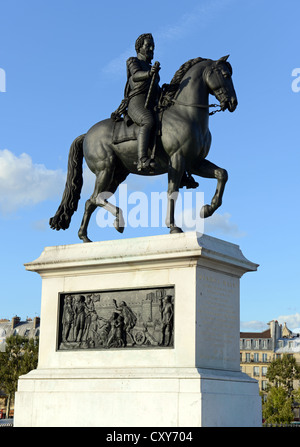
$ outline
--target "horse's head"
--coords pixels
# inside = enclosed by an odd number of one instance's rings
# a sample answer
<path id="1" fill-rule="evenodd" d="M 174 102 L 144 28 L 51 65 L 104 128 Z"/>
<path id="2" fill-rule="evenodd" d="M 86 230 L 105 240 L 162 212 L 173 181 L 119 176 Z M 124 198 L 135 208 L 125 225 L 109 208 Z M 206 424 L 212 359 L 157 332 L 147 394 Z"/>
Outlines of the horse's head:
<path id="1" fill-rule="evenodd" d="M 227 60 L 229 56 L 224 56 L 218 60 L 213 62 L 205 69 L 204 74 L 205 80 L 211 94 L 215 96 L 220 103 L 221 109 L 224 110 L 228 109 L 232 113 L 236 108 L 238 103 L 237 98 L 233 84 L 232 79 L 232 68 L 230 64 Z"/>

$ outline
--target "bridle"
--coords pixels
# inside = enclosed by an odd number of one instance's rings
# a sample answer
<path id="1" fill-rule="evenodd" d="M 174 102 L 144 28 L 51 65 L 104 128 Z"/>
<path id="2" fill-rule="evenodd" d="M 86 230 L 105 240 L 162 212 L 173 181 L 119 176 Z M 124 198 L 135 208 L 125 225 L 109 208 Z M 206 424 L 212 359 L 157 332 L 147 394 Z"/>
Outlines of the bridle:
<path id="1" fill-rule="evenodd" d="M 222 109 L 220 106 L 220 104 L 210 104 L 206 105 L 198 104 L 189 104 L 179 101 L 175 99 L 173 99 L 172 98 L 171 103 L 180 105 L 188 107 L 204 108 L 219 107 L 220 107 L 220 109 L 210 112 L 209 115 L 213 115 L 218 112 L 222 111 Z"/>

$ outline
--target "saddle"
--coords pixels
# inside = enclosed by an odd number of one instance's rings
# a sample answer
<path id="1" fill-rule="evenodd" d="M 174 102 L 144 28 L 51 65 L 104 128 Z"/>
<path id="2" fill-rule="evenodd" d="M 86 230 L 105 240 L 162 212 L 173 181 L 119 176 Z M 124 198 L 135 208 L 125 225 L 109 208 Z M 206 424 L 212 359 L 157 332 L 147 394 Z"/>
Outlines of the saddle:
<path id="1" fill-rule="evenodd" d="M 125 118 L 121 118 L 115 121 L 114 122 L 112 138 L 112 142 L 113 144 L 117 144 L 128 141 L 133 140 L 137 140 L 139 130 L 139 126 L 134 123 L 129 117 L 130 116 L 126 115 Z"/>
<path id="2" fill-rule="evenodd" d="M 112 144 L 119 144 L 124 142 L 137 140 L 139 132 L 139 126 L 131 120 L 128 114 L 125 114 L 124 117 L 120 117 L 116 120 L 114 120 L 114 123 L 112 135 Z M 156 111 L 154 112 L 155 124 L 151 132 L 148 151 L 151 158 L 154 158 L 155 154 L 157 136 L 161 134 L 160 130 L 161 118 L 161 114 Z"/>

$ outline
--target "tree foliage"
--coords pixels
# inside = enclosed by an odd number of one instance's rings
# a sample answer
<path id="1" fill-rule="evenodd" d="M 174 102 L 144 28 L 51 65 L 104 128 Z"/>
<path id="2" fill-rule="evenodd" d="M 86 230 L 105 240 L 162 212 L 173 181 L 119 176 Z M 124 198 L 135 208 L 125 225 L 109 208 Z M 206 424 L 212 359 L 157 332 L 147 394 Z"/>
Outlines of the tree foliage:
<path id="1" fill-rule="evenodd" d="M 273 361 L 268 368 L 266 376 L 269 381 L 273 386 L 278 387 L 283 387 L 287 393 L 287 397 L 289 398 L 293 397 L 294 385 L 295 380 L 300 379 L 300 367 L 297 363 L 295 357 L 284 354 L 283 356 Z"/>
<path id="2" fill-rule="evenodd" d="M 13 396 L 17 389 L 18 379 L 21 375 L 26 374 L 37 367 L 38 357 L 38 340 L 36 339 L 24 337 L 18 335 L 14 336 L 6 337 L 6 351 L 0 353 L 0 388 L 6 392 L 9 396 Z"/>
<path id="3" fill-rule="evenodd" d="M 271 387 L 268 393 L 267 400 L 263 406 L 263 417 L 267 424 L 289 424 L 293 420 L 294 416 L 292 408 L 292 398 L 288 396 L 287 392 L 283 387 L 279 386 L 277 387 Z"/>
<path id="4" fill-rule="evenodd" d="M 294 418 L 293 410 L 295 397 L 297 400 L 298 392 L 294 390 L 294 385 L 296 380 L 300 379 L 300 368 L 294 357 L 285 354 L 281 357 L 273 361 L 268 368 L 266 376 L 269 381 L 267 400 L 263 405 L 263 417 L 267 424 L 289 424 Z"/>

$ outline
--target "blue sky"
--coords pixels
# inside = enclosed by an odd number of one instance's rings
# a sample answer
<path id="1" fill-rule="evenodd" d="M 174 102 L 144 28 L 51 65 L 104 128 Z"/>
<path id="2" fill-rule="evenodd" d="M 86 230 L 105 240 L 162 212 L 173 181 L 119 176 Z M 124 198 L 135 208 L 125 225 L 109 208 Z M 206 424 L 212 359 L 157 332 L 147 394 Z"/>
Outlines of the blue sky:
<path id="1" fill-rule="evenodd" d="M 41 279 L 38 274 L 27 272 L 22 264 L 38 258 L 45 246 L 80 243 L 77 233 L 81 220 L 85 201 L 92 192 L 94 180 L 86 171 L 82 198 L 68 230 L 57 232 L 49 228 L 48 221 L 59 205 L 64 186 L 69 148 L 74 139 L 115 110 L 123 96 L 126 58 L 134 54 L 134 42 L 141 33 L 152 32 L 156 45 L 154 59 L 161 62 L 161 84 L 169 81 L 183 62 L 199 56 L 215 59 L 228 54 L 233 68 L 233 80 L 239 102 L 237 110 L 231 115 L 228 111 L 211 116 L 212 144 L 208 159 L 227 170 L 229 175 L 222 206 L 213 217 L 208 219 L 204 229 L 207 234 L 238 244 L 247 258 L 261 265 L 257 272 L 246 274 L 241 280 L 241 330 L 264 330 L 271 319 L 287 322 L 289 329 L 300 328 L 299 281 L 299 204 L 298 171 L 300 163 L 299 121 L 300 71 L 299 44 L 299 1 L 255 0 L 243 2 L 236 0 L 153 1 L 142 6 L 140 2 L 111 2 L 67 0 L 37 1 L 11 0 L 0 5 L 0 181 L 1 269 L 0 318 L 12 318 L 16 313 L 23 318 L 40 315 Z M 169 231 L 162 225 L 158 228 L 127 227 L 122 236 L 112 228 L 99 228 L 100 213 L 94 212 L 88 233 L 93 241 L 164 234 Z M 164 191 L 168 185 L 166 175 L 152 180 L 130 175 L 126 183 L 129 191 Z M 211 200 L 216 185 L 214 180 L 198 179 L 206 202 Z"/>

